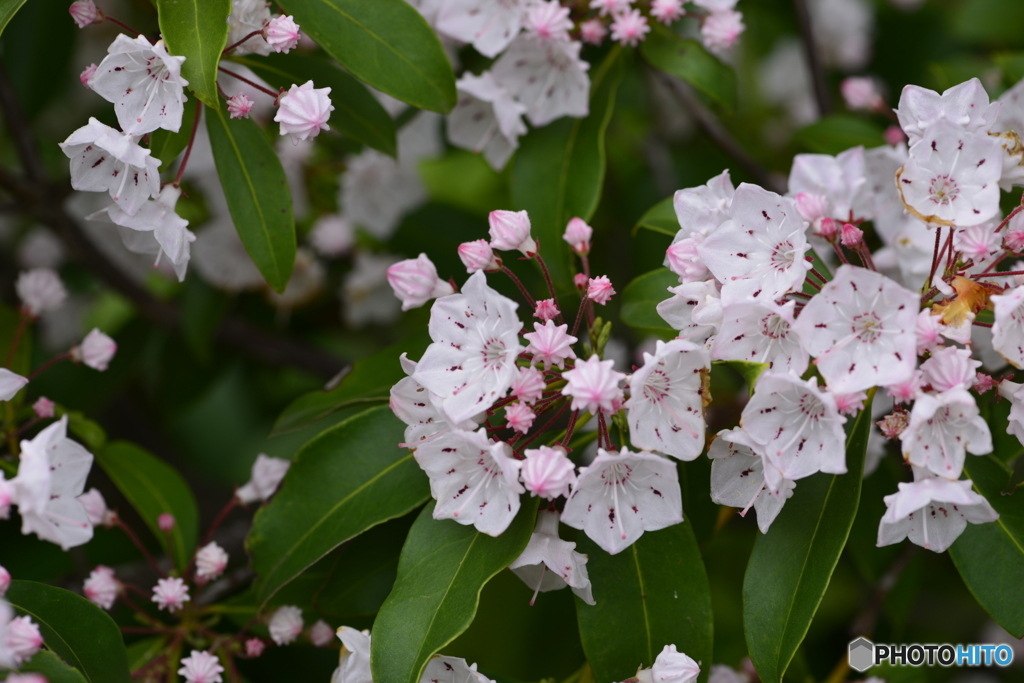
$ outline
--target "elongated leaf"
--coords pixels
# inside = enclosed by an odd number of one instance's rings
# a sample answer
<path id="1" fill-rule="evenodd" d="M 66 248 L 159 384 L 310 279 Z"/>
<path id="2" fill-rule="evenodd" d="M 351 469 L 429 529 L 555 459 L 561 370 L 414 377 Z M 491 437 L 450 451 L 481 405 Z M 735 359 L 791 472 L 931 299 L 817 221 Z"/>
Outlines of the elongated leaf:
<path id="1" fill-rule="evenodd" d="M 446 113 L 454 107 L 456 100 L 455 81 L 451 66 L 436 33 L 416 10 L 403 0 L 287 0 L 282 4 L 308 34 L 329 54 L 357 78 L 379 90 L 419 108 Z"/>
<path id="2" fill-rule="evenodd" d="M 820 473 L 799 481 L 796 490 L 766 534 L 758 534 L 746 571 L 743 588 L 744 624 L 749 653 L 763 683 L 779 683 L 805 636 L 845 545 L 858 508 L 866 449 L 871 421 L 870 399 L 856 419 L 848 422 L 846 450 L 847 475 L 831 475 Z"/>
<path id="3" fill-rule="evenodd" d="M 397 152 L 395 122 L 375 97 L 357 79 L 323 59 L 297 54 L 274 54 L 267 57 L 247 57 L 236 60 L 250 68 L 275 88 L 287 88 L 292 84 L 302 84 L 312 79 L 318 88 L 331 87 L 330 99 L 334 107 L 329 120 L 330 127 L 358 141 L 394 157 Z"/>
<path id="4" fill-rule="evenodd" d="M 182 77 L 189 82 L 188 88 L 205 104 L 214 109 L 219 109 L 220 105 L 216 82 L 218 65 L 228 37 L 227 19 L 232 7 L 231 0 L 156 0 L 160 31 L 170 53 L 186 57 L 182 67 Z"/>
<path id="5" fill-rule="evenodd" d="M 35 672 L 43 675 L 48 683 L 86 683 L 85 677 L 76 669 L 67 665 L 50 650 L 41 650 L 28 662 L 24 663 L 19 670 L 23 672 Z"/>
<path id="6" fill-rule="evenodd" d="M 0 0 L 0 34 L 5 29 L 7 25 L 21 7 L 25 4 L 26 0 Z"/>
<path id="7" fill-rule="evenodd" d="M 371 642 L 371 663 L 374 680 L 392 683 L 418 683 L 424 667 L 430 658 L 468 628 L 477 610 L 481 590 L 486 583 L 519 556 L 528 542 L 536 519 L 537 499 L 528 499 L 506 532 L 495 538 L 481 533 L 471 526 L 464 526 L 450 520 L 432 519 L 433 502 L 426 507 L 413 525 L 399 560 L 398 575 L 394 588 L 378 614 L 374 624 L 374 637 Z"/>
<path id="8" fill-rule="evenodd" d="M 186 147 L 191 135 L 197 113 L 197 108 L 193 102 L 186 102 L 183 114 L 181 127 L 176 133 L 162 129 L 157 129 L 149 134 L 151 155 L 162 161 L 161 170 L 167 170 L 171 164 Z"/>
<path id="9" fill-rule="evenodd" d="M 300 450 L 273 501 L 257 514 L 247 544 L 257 576 L 255 589 L 259 602 L 264 603 L 282 587 L 343 542 L 382 522 L 403 515 L 423 503 L 429 495 L 427 479 L 415 462 L 410 451 L 398 446 L 404 436 L 404 426 L 385 405 L 361 413 L 330 428 L 313 439 Z"/>
<path id="10" fill-rule="evenodd" d="M 642 228 L 673 237 L 677 234 L 680 228 L 674 209 L 673 197 L 669 197 L 652 206 L 638 221 L 633 229 L 633 233 Z"/>
<path id="11" fill-rule="evenodd" d="M 588 555 L 587 569 L 594 589 L 595 606 L 589 606 L 577 599 L 577 615 L 582 643 L 597 681 L 621 681 L 634 675 L 639 664 L 648 668 L 666 645 L 675 644 L 680 651 L 703 663 L 712 661 L 713 625 L 710 589 L 701 554 L 689 520 L 657 532 L 647 532 L 635 543 L 617 555 L 610 555 L 584 536 L 580 542 L 578 551 Z M 702 681 L 706 680 L 708 667 L 702 665 Z"/>
<path id="12" fill-rule="evenodd" d="M 389 400 L 391 387 L 406 376 L 400 362 L 400 356 L 404 352 L 414 359 L 419 358 L 430 342 L 428 333 L 424 330 L 414 334 L 402 341 L 354 363 L 338 385 L 328 390 L 314 391 L 297 398 L 280 414 L 273 428 L 272 434 L 280 434 L 307 426 L 342 408 L 356 403 Z"/>
<path id="13" fill-rule="evenodd" d="M 645 60 L 655 67 L 688 83 L 728 113 L 732 113 L 735 109 L 737 92 L 735 71 L 708 52 L 699 42 L 691 39 L 683 39 L 669 30 L 656 24 L 653 31 L 641 45 L 641 53 Z"/>
<path id="14" fill-rule="evenodd" d="M 90 683 L 131 683 L 131 678 L 128 667 L 126 650 L 118 626 L 104 611 L 83 597 L 69 591 L 39 583 L 19 580 L 13 581 L 5 598 L 21 614 L 25 614 L 38 624 L 46 646 L 68 665 L 73 667 Z"/>
<path id="15" fill-rule="evenodd" d="M 268 283 L 275 291 L 282 292 L 291 276 L 296 252 L 296 233 L 290 192 L 282 165 L 272 145 L 254 121 L 247 119 L 229 119 L 223 110 L 206 109 L 207 127 L 217 170 L 235 227 L 248 253 Z"/>
<path id="16" fill-rule="evenodd" d="M 103 469 L 144 520 L 149 528 L 179 569 L 183 570 L 191 558 L 198 540 L 198 513 L 195 499 L 188 485 L 176 470 L 152 454 L 130 442 L 118 441 L 109 444 L 96 454 L 97 461 Z M 175 519 L 174 527 L 168 535 L 159 529 L 158 518 L 162 513 L 170 513 Z"/>
<path id="17" fill-rule="evenodd" d="M 1000 516 L 995 522 L 981 525 L 969 524 L 962 534 L 948 550 L 966 585 L 984 609 L 1008 632 L 1019 638 L 1024 637 L 1024 603 L 1020 598 L 1021 586 L 1024 586 L 1024 489 L 1011 484 L 1012 471 L 994 455 L 978 457 L 968 456 L 964 466 L 967 475 L 973 481 L 975 490 L 985 497 Z"/>
<path id="18" fill-rule="evenodd" d="M 639 276 L 627 285 L 622 294 L 621 320 L 627 325 L 641 329 L 671 331 L 672 329 L 656 310 L 657 305 L 672 296 L 666 289 L 679 285 L 679 278 L 666 268 L 660 268 Z"/>
<path id="19" fill-rule="evenodd" d="M 822 119 L 798 131 L 794 137 L 794 142 L 812 152 L 835 155 L 854 146 L 876 147 L 884 144 L 883 132 L 880 127 L 864 119 L 846 114 L 835 114 Z"/>
<path id="20" fill-rule="evenodd" d="M 546 260 L 557 288 L 571 291 L 571 252 L 562 237 L 566 224 L 573 216 L 589 221 L 598 206 L 604 182 L 606 161 L 604 136 L 613 111 L 615 95 L 624 70 L 622 53 L 619 48 L 614 48 L 592 75 L 592 84 L 589 115 L 582 119 L 561 119 L 545 127 L 534 130 L 523 139 L 512 171 L 511 190 L 513 204 L 517 209 L 529 211 L 534 237 L 540 240 L 542 254 Z"/>

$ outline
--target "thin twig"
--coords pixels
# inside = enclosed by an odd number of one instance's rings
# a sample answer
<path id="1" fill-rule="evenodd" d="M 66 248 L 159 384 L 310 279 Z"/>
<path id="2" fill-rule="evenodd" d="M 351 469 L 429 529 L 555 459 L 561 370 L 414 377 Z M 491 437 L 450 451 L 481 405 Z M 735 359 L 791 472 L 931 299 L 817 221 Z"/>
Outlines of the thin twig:
<path id="1" fill-rule="evenodd" d="M 810 75 L 815 98 L 820 116 L 824 117 L 831 113 L 832 109 L 823 68 L 813 32 L 812 20 L 806 0 L 793 0 L 794 7 L 800 31 L 802 44 Z"/>

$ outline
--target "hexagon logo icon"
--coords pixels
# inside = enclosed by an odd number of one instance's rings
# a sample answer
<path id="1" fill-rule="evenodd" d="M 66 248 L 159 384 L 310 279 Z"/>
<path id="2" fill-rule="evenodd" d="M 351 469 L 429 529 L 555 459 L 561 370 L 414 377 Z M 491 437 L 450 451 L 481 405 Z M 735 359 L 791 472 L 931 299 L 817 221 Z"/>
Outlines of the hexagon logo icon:
<path id="1" fill-rule="evenodd" d="M 865 638 L 861 637 L 849 643 L 849 663 L 851 668 L 859 672 L 863 672 L 872 666 L 874 659 L 874 644 Z"/>

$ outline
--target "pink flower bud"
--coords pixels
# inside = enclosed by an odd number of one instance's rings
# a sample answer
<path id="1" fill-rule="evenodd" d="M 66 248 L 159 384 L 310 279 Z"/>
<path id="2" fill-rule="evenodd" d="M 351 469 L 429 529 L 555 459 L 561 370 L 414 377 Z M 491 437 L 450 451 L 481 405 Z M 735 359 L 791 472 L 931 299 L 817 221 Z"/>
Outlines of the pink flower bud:
<path id="1" fill-rule="evenodd" d="M 70 354 L 72 360 L 82 363 L 91 368 L 100 371 L 105 371 L 116 353 L 117 345 L 114 340 L 99 330 L 94 328 L 85 338 L 81 344 L 71 349 Z"/>
<path id="2" fill-rule="evenodd" d="M 705 17 L 701 24 L 701 36 L 705 46 L 711 51 L 717 53 L 725 52 L 732 47 L 746 28 L 742 21 L 742 14 L 732 10 L 726 10 L 711 13 Z"/>
<path id="3" fill-rule="evenodd" d="M 103 13 L 97 7 L 92 0 L 77 0 L 69 6 L 69 12 L 80 30 L 93 23 L 98 23 L 103 21 L 104 17 Z"/>
<path id="4" fill-rule="evenodd" d="M 244 93 L 239 93 L 227 99 L 227 109 L 231 118 L 239 118 L 246 119 L 250 117 L 254 104 Z"/>
<path id="5" fill-rule="evenodd" d="M 542 372 L 533 367 L 521 367 L 512 384 L 511 389 L 511 394 L 524 403 L 533 403 L 541 397 L 543 392 L 546 387 L 546 383 Z"/>
<path id="6" fill-rule="evenodd" d="M 590 242 L 592 237 L 593 230 L 588 224 L 578 217 L 574 217 L 568 223 L 563 238 L 570 246 L 575 253 L 579 255 L 584 255 L 589 253 L 591 246 Z"/>
<path id="7" fill-rule="evenodd" d="M 268 627 L 271 637 L 277 645 L 286 645 L 294 641 L 303 630 L 303 622 L 301 609 L 296 606 L 289 605 L 278 608 L 271 617 Z"/>
<path id="8" fill-rule="evenodd" d="M 585 274 L 581 273 L 577 273 L 573 279 L 576 288 L 582 292 L 587 290 L 589 279 Z"/>
<path id="9" fill-rule="evenodd" d="M 66 289 L 56 272 L 47 268 L 37 268 L 21 272 L 16 282 L 16 291 L 22 303 L 22 309 L 34 318 L 45 312 L 54 310 L 62 305 L 67 296 Z"/>
<path id="10" fill-rule="evenodd" d="M 158 516 L 158 528 L 163 532 L 170 532 L 174 528 L 176 521 L 172 515 L 168 513 L 163 513 Z"/>
<path id="11" fill-rule="evenodd" d="M 984 373 L 978 372 L 972 385 L 972 389 L 976 391 L 979 394 L 985 394 L 1000 383 L 990 375 Z"/>
<path id="12" fill-rule="evenodd" d="M 842 245 L 852 249 L 860 247 L 863 243 L 863 231 L 850 223 L 843 224 L 841 235 L 841 241 Z"/>
<path id="13" fill-rule="evenodd" d="M 197 581 L 205 583 L 215 579 L 222 575 L 229 562 L 229 554 L 213 540 L 197 552 L 195 560 L 196 574 Z"/>
<path id="14" fill-rule="evenodd" d="M 526 459 L 522 462 L 520 475 L 526 489 L 533 495 L 551 500 L 561 496 L 568 496 L 571 486 L 575 485 L 576 477 L 574 465 L 561 447 L 542 446 L 537 449 L 527 449 L 524 453 Z"/>
<path id="15" fill-rule="evenodd" d="M 11 584 L 11 576 L 6 567 L 0 566 L 0 597 L 3 597 Z"/>
<path id="16" fill-rule="evenodd" d="M 669 246 L 666 253 L 669 270 L 680 276 L 680 280 L 685 283 L 704 281 L 711 275 L 698 252 L 698 246 L 703 238 L 697 232 L 693 236 L 679 241 Z"/>
<path id="17" fill-rule="evenodd" d="M 175 577 L 159 579 L 153 590 L 152 601 L 158 604 L 160 610 L 166 609 L 170 612 L 180 611 L 186 602 L 190 601 L 189 588 L 182 578 Z"/>
<path id="18" fill-rule="evenodd" d="M 76 498 L 83 506 L 89 518 L 90 523 L 95 527 L 101 526 L 112 527 L 117 517 L 108 508 L 104 498 L 97 489 L 93 488 Z"/>
<path id="19" fill-rule="evenodd" d="M 262 655 L 266 647 L 266 643 L 258 638 L 253 637 L 246 640 L 245 643 L 246 656 L 249 658 L 257 658 Z"/>
<path id="20" fill-rule="evenodd" d="M 537 317 L 543 321 L 551 320 L 558 316 L 560 312 L 555 304 L 554 299 L 545 299 L 537 302 L 533 317 Z"/>
<path id="21" fill-rule="evenodd" d="M 39 419 L 44 419 L 53 418 L 55 415 L 55 403 L 46 397 L 40 397 L 33 405 L 32 407 L 35 414 Z"/>
<path id="22" fill-rule="evenodd" d="M 94 63 L 86 67 L 80 74 L 80 81 L 83 86 L 91 89 L 89 83 L 90 79 L 94 76 L 97 70 L 98 66 Z"/>
<path id="23" fill-rule="evenodd" d="M 618 411 L 621 407 L 624 396 L 620 383 L 626 378 L 625 374 L 614 370 L 614 360 L 601 360 L 598 356 L 594 355 L 586 361 L 577 361 L 574 368 L 563 373 L 563 377 L 568 381 L 562 391 L 563 395 L 572 397 L 572 410 L 585 410 L 593 414 L 603 410 L 608 416 Z"/>
<path id="24" fill-rule="evenodd" d="M 587 297 L 598 304 L 605 305 L 612 297 L 616 293 L 608 277 L 603 275 L 596 278 L 590 278 L 587 289 Z"/>
<path id="25" fill-rule="evenodd" d="M 823 218 L 818 229 L 818 235 L 830 242 L 834 242 L 839 237 L 840 229 L 832 218 Z"/>
<path id="26" fill-rule="evenodd" d="M 558 0 L 550 0 L 546 2 L 539 2 L 526 11 L 525 28 L 530 34 L 546 40 L 568 40 L 573 24 L 569 16 L 571 11 L 566 7 L 562 7 Z"/>
<path id="27" fill-rule="evenodd" d="M 433 298 L 454 294 L 454 289 L 451 284 L 440 279 L 434 265 L 426 255 L 421 253 L 417 259 L 408 259 L 391 265 L 387 270 L 387 279 L 396 297 L 402 301 L 402 311 L 420 307 Z"/>
<path id="28" fill-rule="evenodd" d="M 8 622 L 3 634 L 4 641 L 0 644 L 16 668 L 33 657 L 39 650 L 44 642 L 38 627 L 28 616 L 16 617 Z"/>
<path id="29" fill-rule="evenodd" d="M 295 48 L 299 41 L 299 27 L 295 22 L 292 16 L 277 16 L 268 23 L 263 30 L 263 39 L 279 53 L 286 53 Z"/>
<path id="30" fill-rule="evenodd" d="M 502 264 L 501 259 L 497 256 L 489 243 L 484 239 L 477 240 L 460 244 L 457 250 L 459 256 L 469 273 L 481 270 L 491 272 L 499 270 Z"/>
<path id="31" fill-rule="evenodd" d="M 850 394 L 833 394 L 838 411 L 842 414 L 851 416 L 857 414 L 864 406 L 864 402 L 867 398 L 866 392 L 857 392 Z"/>
<path id="32" fill-rule="evenodd" d="M 629 11 L 624 11 L 614 16 L 611 28 L 611 38 L 623 45 L 634 47 L 644 40 L 650 29 L 646 18 L 637 8 Z"/>
<path id="33" fill-rule="evenodd" d="M 219 683 L 223 680 L 220 674 L 224 672 L 224 668 L 221 664 L 219 658 L 211 652 L 192 650 L 190 656 L 179 660 L 182 665 L 176 672 L 183 677 L 187 683 Z"/>
<path id="34" fill-rule="evenodd" d="M 1017 228 L 1019 229 L 1010 229 L 1006 231 L 1003 242 L 1004 248 L 1011 252 L 1018 253 L 1024 250 L 1024 229 Z"/>
<path id="35" fill-rule="evenodd" d="M 906 141 L 907 140 L 907 136 L 899 126 L 893 125 L 886 128 L 884 132 L 884 138 L 887 144 L 891 146 L 895 146 Z"/>
<path id="36" fill-rule="evenodd" d="M 531 224 L 527 211 L 516 212 L 512 211 L 496 210 L 489 213 L 489 232 L 491 239 L 491 248 L 503 251 L 511 251 L 518 250 L 526 256 L 533 256 L 537 251 L 537 246 L 531 235 Z"/>
<path id="37" fill-rule="evenodd" d="M 321 130 L 331 130 L 327 123 L 334 108 L 329 97 L 332 88 L 314 89 L 313 81 L 308 81 L 301 86 L 293 84 L 288 91 L 279 96 L 278 101 L 279 108 L 273 120 L 280 123 L 280 135 L 290 135 L 294 143 L 316 137 Z"/>
<path id="38" fill-rule="evenodd" d="M 314 646 L 321 647 L 325 647 L 331 644 L 334 640 L 335 632 L 325 621 L 321 619 L 314 623 L 310 628 L 308 634 L 310 640 Z"/>
<path id="39" fill-rule="evenodd" d="M 558 325 L 549 320 L 543 324 L 534 323 L 534 332 L 522 335 L 529 342 L 525 352 L 534 354 L 533 363 L 544 363 L 546 367 L 556 366 L 561 368 L 567 359 L 575 359 L 576 355 L 571 346 L 579 340 L 567 332 L 568 324 Z"/>
<path id="40" fill-rule="evenodd" d="M 95 568 L 84 583 L 83 592 L 86 598 L 104 610 L 110 610 L 121 590 L 121 584 L 116 578 L 112 568 L 100 565 Z"/>
<path id="41" fill-rule="evenodd" d="M 23 673 L 11 672 L 5 680 L 5 683 L 49 683 L 47 679 L 42 675 L 37 673 Z"/>
<path id="42" fill-rule="evenodd" d="M 881 111 L 885 105 L 880 91 L 878 82 L 872 77 L 848 77 L 842 81 L 840 88 L 848 108 L 852 110 L 869 111 Z"/>
<path id="43" fill-rule="evenodd" d="M 524 434 L 531 428 L 536 416 L 529 406 L 523 403 L 513 403 L 505 408 L 507 427 Z"/>
<path id="44" fill-rule="evenodd" d="M 608 35 L 608 31 L 600 19 L 593 18 L 580 24 L 580 34 L 582 41 L 594 45 L 600 45 Z"/>
<path id="45" fill-rule="evenodd" d="M 652 17 L 664 24 L 669 25 L 682 17 L 685 13 L 683 7 L 684 3 L 683 0 L 652 0 L 650 12 Z"/>

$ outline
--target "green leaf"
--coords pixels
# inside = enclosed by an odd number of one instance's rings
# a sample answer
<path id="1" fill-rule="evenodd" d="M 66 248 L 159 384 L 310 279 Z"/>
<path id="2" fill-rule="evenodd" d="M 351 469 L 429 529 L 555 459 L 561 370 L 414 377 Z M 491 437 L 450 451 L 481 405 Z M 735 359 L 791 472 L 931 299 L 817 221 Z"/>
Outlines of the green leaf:
<path id="1" fill-rule="evenodd" d="M 290 191 L 282 165 L 271 143 L 252 119 L 229 119 L 223 110 L 207 109 L 207 126 L 216 167 L 235 227 L 249 255 L 270 286 L 280 294 L 285 288 L 293 270 L 296 250 L 296 234 Z"/>
<path id="2" fill-rule="evenodd" d="M 311 392 L 297 398 L 281 413 L 274 425 L 271 435 L 281 434 L 308 426 L 328 416 L 341 408 L 357 403 L 389 400 L 391 387 L 406 376 L 400 362 L 400 356 L 404 351 L 412 358 L 418 358 L 431 342 L 426 330 L 422 330 L 411 335 L 402 341 L 355 362 L 338 384 L 330 389 Z"/>
<path id="3" fill-rule="evenodd" d="M 508 529 L 496 538 L 483 534 L 473 527 L 461 525 L 451 520 L 433 520 L 433 501 L 422 512 L 412 527 L 400 558 L 396 584 L 374 622 L 374 637 L 371 642 L 371 664 L 374 680 L 392 683 L 418 683 L 427 661 L 469 627 L 477 610 L 481 590 L 486 583 L 519 556 L 529 541 L 536 519 L 537 499 L 531 498 L 526 501 Z"/>
<path id="4" fill-rule="evenodd" d="M 151 531 L 180 570 L 184 570 L 191 558 L 198 540 L 199 518 L 195 499 L 188 485 L 175 469 L 152 454 L 130 442 L 118 441 L 109 444 L 96 454 L 97 461 L 113 482 L 144 520 Z M 175 526 L 169 534 L 159 530 L 158 516 L 169 512 L 175 519 Z"/>
<path id="5" fill-rule="evenodd" d="M 357 78 L 383 92 L 419 108 L 446 113 L 454 107 L 457 98 L 452 68 L 436 33 L 416 10 L 403 0 L 287 0 L 282 4 L 308 34 L 329 54 Z"/>
<path id="6" fill-rule="evenodd" d="M 66 590 L 34 582 L 18 580 L 12 582 L 5 598 L 21 614 L 25 614 L 38 624 L 45 643 L 64 663 L 75 668 L 88 683 L 131 683 L 126 651 L 119 628 L 108 614 L 85 598 Z"/>
<path id="7" fill-rule="evenodd" d="M 102 449 L 106 442 L 106 434 L 102 427 L 94 421 L 85 417 L 80 411 L 62 411 L 61 412 L 68 415 L 68 430 L 87 446 L 90 451 L 95 452 Z"/>
<path id="8" fill-rule="evenodd" d="M 47 683 L 86 683 L 85 677 L 76 669 L 67 665 L 50 650 L 40 650 L 31 660 L 20 666 L 20 672 L 33 672 L 42 674 L 46 679 Z"/>
<path id="9" fill-rule="evenodd" d="M 219 109 L 220 105 L 217 87 L 218 65 L 228 37 L 228 27 L 227 20 L 232 8 L 231 0 L 156 0 L 160 31 L 170 53 L 185 57 L 181 70 L 182 77 L 189 82 L 188 88 L 205 104 L 214 109 Z"/>
<path id="10" fill-rule="evenodd" d="M 1003 72 L 1003 77 L 1004 81 L 1007 85 L 1012 86 L 1024 78 L 1024 52 L 1018 51 L 1012 52 L 1000 52 L 993 55 L 993 60 Z"/>
<path id="11" fill-rule="evenodd" d="M 328 429 L 310 441 L 298 452 L 288 473 L 272 502 L 257 513 L 247 544 L 257 576 L 254 587 L 259 602 L 264 603 L 282 587 L 342 543 L 380 523 L 402 515 L 422 504 L 430 496 L 427 479 L 415 462 L 410 451 L 397 445 L 403 440 L 404 426 L 391 412 L 389 406 L 379 406 L 363 412 Z"/>
<path id="12" fill-rule="evenodd" d="M 672 329 L 656 310 L 658 304 L 672 296 L 666 289 L 680 285 L 678 277 L 666 268 L 660 268 L 639 276 L 627 285 L 622 294 L 621 320 L 629 326 L 642 329 L 672 331 Z"/>
<path id="13" fill-rule="evenodd" d="M 779 683 L 806 634 L 844 547 L 857 512 L 866 450 L 871 422 L 870 399 L 856 418 L 847 425 L 846 461 L 848 472 L 843 475 L 816 474 L 800 481 L 793 495 L 772 525 L 768 533 L 757 536 L 746 571 L 743 588 L 743 618 L 749 654 L 763 683 Z"/>
<path id="14" fill-rule="evenodd" d="M 769 368 L 769 364 L 765 363 L 742 361 L 724 361 L 724 364 L 728 366 L 740 374 L 746 382 L 749 393 L 753 395 L 754 388 L 758 379 L 763 372 Z"/>
<path id="15" fill-rule="evenodd" d="M 633 230 L 634 236 L 637 230 L 643 228 L 673 237 L 679 232 L 680 228 L 674 208 L 673 197 L 669 197 L 652 206 L 638 221 Z"/>
<path id="16" fill-rule="evenodd" d="M 0 0 L 0 34 L 4 30 L 10 21 L 22 6 L 25 4 L 26 0 Z"/>
<path id="17" fill-rule="evenodd" d="M 169 637 L 159 636 L 140 640 L 133 643 L 127 649 L 128 660 L 130 669 L 134 671 L 162 653 L 167 648 Z"/>
<path id="18" fill-rule="evenodd" d="M 619 681 L 634 676 L 638 665 L 649 667 L 665 646 L 672 644 L 702 664 L 701 681 L 707 681 L 707 664 L 712 661 L 713 624 L 710 588 L 703 561 L 691 524 L 687 521 L 655 532 L 647 532 L 629 548 L 615 555 L 610 555 L 584 536 L 577 549 L 588 556 L 587 570 L 594 588 L 595 607 L 576 599 L 577 615 L 582 643 L 597 681 Z"/>
<path id="19" fill-rule="evenodd" d="M 729 115 L 735 110 L 737 97 L 736 76 L 733 69 L 708 52 L 699 42 L 691 39 L 683 39 L 669 30 L 656 24 L 653 31 L 641 45 L 640 51 L 645 60 L 653 66 L 692 85 L 696 90 L 710 99 Z"/>
<path id="20" fill-rule="evenodd" d="M 973 482 L 975 490 L 986 498 L 1000 516 L 995 522 L 980 525 L 970 524 L 949 549 L 949 554 L 965 583 L 978 602 L 1000 626 L 1017 638 L 1024 638 L 1024 602 L 1020 598 L 1021 587 L 1024 583 L 1024 489 L 1011 483 L 1012 470 L 993 455 L 978 457 L 968 456 L 964 465 L 965 472 Z"/>
<path id="21" fill-rule="evenodd" d="M 273 54 L 267 57 L 251 56 L 235 60 L 246 65 L 275 88 L 287 88 L 293 84 L 301 84 L 312 80 L 318 88 L 331 87 L 330 96 L 334 109 L 331 113 L 329 123 L 330 127 L 358 141 L 393 157 L 397 155 L 396 126 L 394 121 L 375 97 L 357 79 L 323 59 L 297 54 Z"/>
<path id="22" fill-rule="evenodd" d="M 880 127 L 865 119 L 846 114 L 835 114 L 824 118 L 798 131 L 794 137 L 794 142 L 799 146 L 816 153 L 835 155 L 852 147 L 860 145 L 868 148 L 881 146 L 884 142 L 883 131 Z"/>
<path id="23" fill-rule="evenodd" d="M 161 169 L 166 171 L 172 163 L 186 148 L 192 132 L 198 108 L 190 102 L 185 105 L 180 129 L 177 133 L 161 129 L 157 129 L 149 134 L 151 155 L 161 161 Z"/>
<path id="24" fill-rule="evenodd" d="M 605 133 L 613 111 L 616 92 L 624 71 L 622 52 L 617 46 L 605 58 L 592 77 L 589 115 L 582 119 L 563 118 L 543 128 L 535 129 L 523 139 L 512 170 L 511 183 L 512 204 L 518 209 L 529 211 L 534 237 L 540 241 L 540 247 L 557 288 L 572 292 L 572 254 L 562 237 L 566 225 L 573 216 L 589 222 L 601 198 L 606 166 Z"/>

